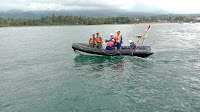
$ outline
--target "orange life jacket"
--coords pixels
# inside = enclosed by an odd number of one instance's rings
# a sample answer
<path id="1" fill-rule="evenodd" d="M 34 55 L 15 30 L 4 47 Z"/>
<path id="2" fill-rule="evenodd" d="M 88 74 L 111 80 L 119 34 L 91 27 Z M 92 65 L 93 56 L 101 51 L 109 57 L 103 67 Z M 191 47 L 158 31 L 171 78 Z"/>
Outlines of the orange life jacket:
<path id="1" fill-rule="evenodd" d="M 136 49 L 136 44 L 133 42 L 131 42 L 130 45 L 131 48 L 133 43 L 135 45 L 133 49 Z"/>
<path id="2" fill-rule="evenodd" d="M 119 43 L 121 40 L 121 33 L 120 35 L 116 35 L 116 43 Z"/>
<path id="3" fill-rule="evenodd" d="M 90 38 L 89 43 L 96 43 L 96 39 L 92 39 L 94 38 L 92 36 L 91 39 Z"/>
<path id="4" fill-rule="evenodd" d="M 102 43 L 101 36 L 102 35 L 100 35 L 96 37 L 96 42 L 101 43 Z"/>
<path id="5" fill-rule="evenodd" d="M 112 47 L 113 47 L 114 43 L 115 42 L 111 41 L 107 44 L 107 46 Z"/>

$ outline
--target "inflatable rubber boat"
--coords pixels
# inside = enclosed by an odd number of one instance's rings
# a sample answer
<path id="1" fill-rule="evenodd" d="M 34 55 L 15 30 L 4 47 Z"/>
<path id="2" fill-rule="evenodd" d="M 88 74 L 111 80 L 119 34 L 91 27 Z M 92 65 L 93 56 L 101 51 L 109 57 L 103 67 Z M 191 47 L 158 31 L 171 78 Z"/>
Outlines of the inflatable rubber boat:
<path id="1" fill-rule="evenodd" d="M 137 48 L 135 49 L 131 49 L 130 46 L 121 46 L 121 49 L 119 50 L 111 50 L 101 49 L 89 47 L 89 45 L 85 43 L 74 43 L 72 46 L 72 47 L 74 50 L 74 52 L 87 55 L 96 55 L 111 56 L 117 56 L 121 55 L 130 56 L 147 57 L 153 54 L 153 52 L 151 52 L 151 50 L 150 46 L 137 46 Z"/>

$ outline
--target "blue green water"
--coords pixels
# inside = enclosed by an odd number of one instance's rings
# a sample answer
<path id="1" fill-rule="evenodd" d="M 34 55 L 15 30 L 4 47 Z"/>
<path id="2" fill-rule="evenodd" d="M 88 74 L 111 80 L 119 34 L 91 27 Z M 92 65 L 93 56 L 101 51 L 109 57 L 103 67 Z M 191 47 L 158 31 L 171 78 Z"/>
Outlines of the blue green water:
<path id="1" fill-rule="evenodd" d="M 138 24 L 136 25 L 114 25 L 80 26 L 62 26 L 40 27 L 6 27 L 0 28 L 0 112 L 135 112 L 160 112 L 164 111 L 173 112 L 196 112 L 200 111 L 200 24 L 151 24 L 151 30 L 147 33 L 153 42 L 150 39 L 145 42 L 150 44 L 154 53 L 153 55 L 147 58 L 131 57 L 122 57 L 124 56 L 114 57 L 100 56 L 100 57 L 80 55 L 75 54 L 71 47 L 74 42 L 87 42 L 92 33 L 100 32 L 104 40 L 108 39 L 111 32 L 115 33 L 116 30 L 120 29 L 124 40 L 124 45 L 128 45 L 128 39 L 138 40 L 132 35 L 142 34 L 149 24 Z"/>

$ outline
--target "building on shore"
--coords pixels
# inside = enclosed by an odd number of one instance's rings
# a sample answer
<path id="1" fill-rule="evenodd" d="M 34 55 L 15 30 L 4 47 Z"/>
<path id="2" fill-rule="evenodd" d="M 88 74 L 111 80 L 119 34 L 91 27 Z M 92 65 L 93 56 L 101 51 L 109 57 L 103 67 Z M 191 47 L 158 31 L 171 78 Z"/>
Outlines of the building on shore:
<path id="1" fill-rule="evenodd" d="M 199 22 L 200 22 L 200 17 L 196 17 L 192 18 L 194 20 L 192 21 Z"/>
<path id="2" fill-rule="evenodd" d="M 161 23 L 170 23 L 166 20 L 159 20 L 156 22 Z"/>

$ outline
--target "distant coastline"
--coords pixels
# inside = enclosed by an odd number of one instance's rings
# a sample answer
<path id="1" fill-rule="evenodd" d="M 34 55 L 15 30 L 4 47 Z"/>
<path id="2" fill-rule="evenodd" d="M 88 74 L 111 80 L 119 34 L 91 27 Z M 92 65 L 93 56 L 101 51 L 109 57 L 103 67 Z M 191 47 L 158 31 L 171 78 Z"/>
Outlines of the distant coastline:
<path id="1" fill-rule="evenodd" d="M 2 27 L 30 27 L 43 26 L 92 26 L 94 25 L 90 25 L 76 24 L 67 24 L 65 25 L 28 25 L 14 26 L 4 25 L 0 25 L 0 29 Z M 131 25 L 130 23 L 128 24 L 93 24 L 96 25 Z M 157 22 L 155 23 L 150 23 L 153 24 L 171 24 L 169 22 L 167 23 L 161 23 Z M 133 26 L 133 24 L 137 25 L 135 24 L 150 24 L 148 23 L 132 23 Z M 189 22 L 185 22 L 183 23 L 178 23 L 176 24 L 181 24 L 188 23 L 189 25 Z M 200 23 L 200 22 L 196 22 L 199 23 Z"/>
<path id="2" fill-rule="evenodd" d="M 149 23 L 193 23 L 200 22 L 200 18 L 198 17 L 193 17 L 193 18 L 182 16 L 173 18 L 171 17 L 164 18 L 154 17 L 141 17 L 137 18 L 123 17 L 111 17 L 101 18 L 91 17 L 73 16 L 59 16 L 51 15 L 53 16 L 48 16 L 44 17 L 43 15 L 40 19 L 24 19 L 20 18 L 16 19 L 4 19 L 0 17 L 0 27 L 8 27 L 33 26 L 60 26 L 79 25 L 111 25 L 130 24 Z"/>

